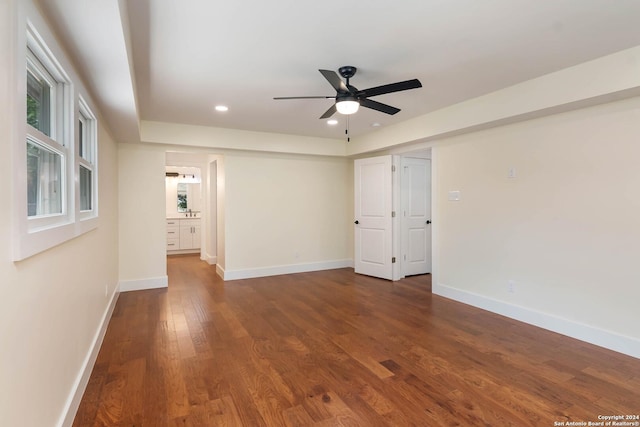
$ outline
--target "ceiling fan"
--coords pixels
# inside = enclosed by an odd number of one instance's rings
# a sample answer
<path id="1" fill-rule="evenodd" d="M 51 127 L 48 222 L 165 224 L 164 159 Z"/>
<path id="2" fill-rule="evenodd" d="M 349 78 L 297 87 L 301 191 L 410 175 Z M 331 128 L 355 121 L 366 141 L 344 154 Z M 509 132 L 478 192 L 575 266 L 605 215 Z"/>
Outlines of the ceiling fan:
<path id="1" fill-rule="evenodd" d="M 288 97 L 275 97 L 274 100 L 291 99 L 327 99 L 332 98 L 336 101 L 319 119 L 325 119 L 330 117 L 336 112 L 347 115 L 357 112 L 359 107 L 361 106 L 392 115 L 397 114 L 401 109 L 369 99 L 370 97 L 422 87 L 421 83 L 418 79 L 414 79 L 360 90 L 350 84 L 350 79 L 356 74 L 357 68 L 353 66 L 344 66 L 338 69 L 340 74 L 346 81 L 341 80 L 337 73 L 331 70 L 319 70 L 336 91 L 336 95 L 330 96 L 310 96 Z"/>

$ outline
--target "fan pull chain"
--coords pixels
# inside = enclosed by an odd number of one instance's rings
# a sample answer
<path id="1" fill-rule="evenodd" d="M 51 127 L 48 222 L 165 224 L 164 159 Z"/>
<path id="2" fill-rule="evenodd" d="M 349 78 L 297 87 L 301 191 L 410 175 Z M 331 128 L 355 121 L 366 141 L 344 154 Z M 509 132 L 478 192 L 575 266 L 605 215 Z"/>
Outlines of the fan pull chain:
<path id="1" fill-rule="evenodd" d="M 349 129 L 349 123 L 350 117 L 348 114 L 346 117 L 346 126 L 345 133 L 347 136 L 347 142 L 350 142 Z"/>

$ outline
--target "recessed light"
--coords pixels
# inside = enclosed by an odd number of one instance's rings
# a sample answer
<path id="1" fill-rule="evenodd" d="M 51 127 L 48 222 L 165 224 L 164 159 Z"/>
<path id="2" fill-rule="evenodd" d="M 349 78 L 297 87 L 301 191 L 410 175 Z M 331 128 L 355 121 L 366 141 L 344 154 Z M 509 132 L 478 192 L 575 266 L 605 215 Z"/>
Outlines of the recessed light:
<path id="1" fill-rule="evenodd" d="M 224 112 L 228 111 L 228 107 L 223 105 L 217 105 L 216 107 L 215 105 L 215 110 L 219 112 Z"/>
<path id="2" fill-rule="evenodd" d="M 332 120 L 328 120 L 327 123 L 329 125 L 336 125 L 338 124 L 338 120 L 334 119 L 330 119 Z"/>
<path id="3" fill-rule="evenodd" d="M 370 125 L 373 127 L 380 127 L 381 125 L 380 123 L 376 122 L 375 122 Z"/>

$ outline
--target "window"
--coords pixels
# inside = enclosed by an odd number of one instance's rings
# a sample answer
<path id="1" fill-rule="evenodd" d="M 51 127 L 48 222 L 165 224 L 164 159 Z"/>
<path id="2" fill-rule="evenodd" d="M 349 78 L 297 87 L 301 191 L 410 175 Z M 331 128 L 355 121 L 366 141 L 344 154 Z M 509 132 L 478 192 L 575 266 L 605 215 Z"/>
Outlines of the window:
<path id="1" fill-rule="evenodd" d="M 85 150 L 84 147 L 86 142 L 86 138 L 85 134 L 86 130 L 85 123 L 86 119 L 82 116 L 82 112 L 79 119 L 78 127 L 79 149 L 78 147 L 79 155 L 82 158 L 84 155 Z"/>
<path id="2" fill-rule="evenodd" d="M 15 188 L 14 217 L 16 222 L 14 244 L 14 261 L 22 260 L 67 241 L 97 227 L 98 223 L 98 201 L 97 120 L 90 107 L 90 103 L 79 94 L 85 91 L 81 81 L 70 78 L 64 69 L 73 70 L 71 65 L 41 16 L 37 15 L 26 18 L 26 46 L 17 52 L 24 59 L 24 74 L 15 77 L 17 91 L 16 108 L 24 108 L 24 117 L 14 122 L 19 136 L 12 145 L 12 156 L 17 178 L 13 181 Z M 34 22 L 43 29 L 43 34 L 37 31 Z"/>
<path id="3" fill-rule="evenodd" d="M 94 172 L 96 168 L 96 153 L 97 149 L 96 122 L 95 117 L 82 97 L 79 97 L 78 124 L 78 154 L 77 159 L 79 166 L 79 200 L 81 212 L 90 212 L 94 210 L 94 202 L 93 198 L 95 193 L 94 189 L 96 184 L 94 177 Z"/>
<path id="4" fill-rule="evenodd" d="M 79 174 L 80 176 L 80 211 L 91 211 L 93 206 L 92 195 L 92 171 L 89 169 L 81 165 Z"/>
<path id="5" fill-rule="evenodd" d="M 68 201 L 66 195 L 66 169 L 69 152 L 66 142 L 64 108 L 68 101 L 64 96 L 66 81 L 61 70 L 54 66 L 54 62 L 40 43 L 33 37 L 28 37 L 29 43 L 27 51 L 26 82 L 26 119 L 27 123 L 26 138 L 27 196 L 27 215 L 30 220 L 29 228 L 33 230 L 65 221 L 68 210 Z"/>
<path id="6" fill-rule="evenodd" d="M 55 152 L 33 140 L 27 139 L 27 191 L 28 217 L 34 217 L 63 213 L 63 189 L 62 185 L 63 181 L 62 173 L 63 167 L 63 156 Z"/>
<path id="7" fill-rule="evenodd" d="M 28 65 L 27 72 L 27 123 L 44 134 L 50 136 L 50 126 L 51 88 L 51 84 L 43 79 L 38 77 L 38 73 L 33 70 L 33 66 Z"/>

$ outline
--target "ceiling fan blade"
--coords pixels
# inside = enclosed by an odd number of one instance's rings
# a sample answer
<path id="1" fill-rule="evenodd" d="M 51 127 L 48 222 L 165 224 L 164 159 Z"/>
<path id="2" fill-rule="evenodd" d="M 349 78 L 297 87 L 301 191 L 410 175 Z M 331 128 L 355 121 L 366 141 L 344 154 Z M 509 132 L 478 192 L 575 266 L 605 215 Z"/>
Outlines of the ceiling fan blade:
<path id="1" fill-rule="evenodd" d="M 335 114 L 337 110 L 335 104 L 334 104 L 319 118 L 321 119 L 325 119 L 330 117 L 334 114 Z"/>
<path id="2" fill-rule="evenodd" d="M 335 98 L 335 96 L 300 96 L 296 97 L 276 97 L 272 98 L 275 100 L 292 99 L 324 99 Z"/>
<path id="3" fill-rule="evenodd" d="M 410 80 L 394 83 L 370 88 L 362 90 L 356 93 L 356 96 L 361 97 L 368 97 L 380 95 L 395 92 L 418 88 L 422 87 L 421 82 L 417 79 Z"/>
<path id="4" fill-rule="evenodd" d="M 349 90 L 344 82 L 340 78 L 336 72 L 331 70 L 327 70 L 319 69 L 320 73 L 325 77 L 334 88 L 338 92 L 349 92 Z"/>
<path id="5" fill-rule="evenodd" d="M 391 115 L 397 114 L 401 110 L 395 107 L 375 101 L 368 99 L 364 98 L 359 100 L 361 106 L 382 112 Z"/>

